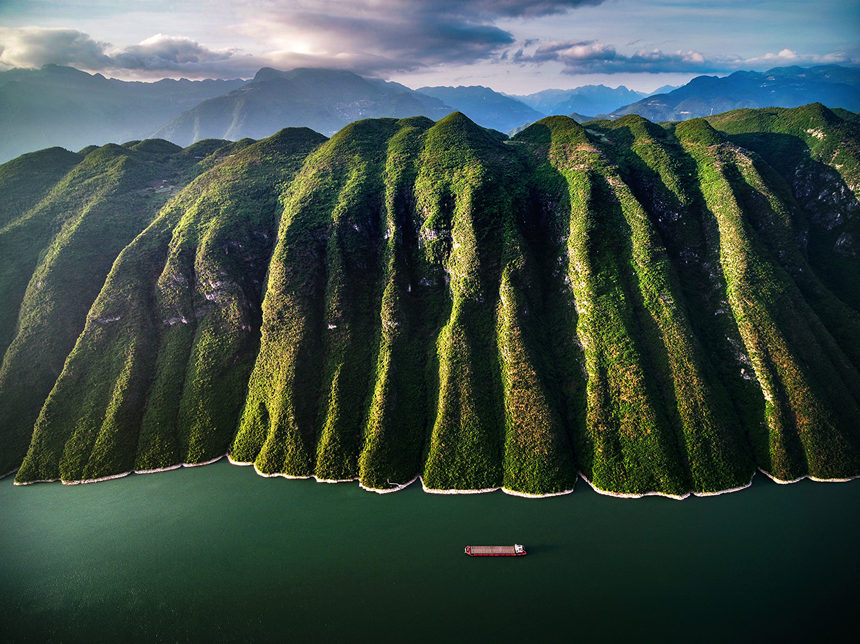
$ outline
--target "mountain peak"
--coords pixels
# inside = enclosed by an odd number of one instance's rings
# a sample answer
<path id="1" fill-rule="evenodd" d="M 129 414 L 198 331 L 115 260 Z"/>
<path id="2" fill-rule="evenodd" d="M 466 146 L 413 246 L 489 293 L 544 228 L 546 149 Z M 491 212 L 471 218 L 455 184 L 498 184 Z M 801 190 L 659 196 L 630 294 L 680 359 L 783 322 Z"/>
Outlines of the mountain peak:
<path id="1" fill-rule="evenodd" d="M 717 145 L 725 141 L 723 135 L 716 130 L 704 118 L 693 118 L 677 124 L 675 129 L 675 133 L 679 140 L 684 141 L 703 144 L 708 146 Z"/>
<path id="2" fill-rule="evenodd" d="M 284 75 L 284 72 L 270 67 L 264 67 L 259 69 L 253 78 L 251 82 L 265 82 L 273 80 L 283 79 Z"/>
<path id="3" fill-rule="evenodd" d="M 9 346 L 0 375 L 0 473 L 18 469 L 17 482 L 94 480 L 220 458 L 225 453 L 265 474 L 359 480 L 364 487 L 382 491 L 420 475 L 426 488 L 472 490 L 501 487 L 528 495 L 570 491 L 580 471 L 595 488 L 624 495 L 709 493 L 746 486 L 757 466 L 780 480 L 854 477 L 860 473 L 860 374 L 856 230 L 844 214 L 856 200 L 856 127 L 810 125 L 808 114 L 825 109 L 815 106 L 729 115 L 732 133 L 695 118 L 664 129 L 638 116 L 580 126 L 566 116 L 546 117 L 505 144 L 458 110 L 435 123 L 389 118 L 357 120 L 327 142 L 309 130 L 293 129 L 244 147 L 216 142 L 180 153 L 162 140 L 101 147 L 83 159 L 56 150 L 53 170 L 35 156 L 0 168 L 1 216 L 16 223 L 0 228 L 0 245 L 11 268 L 0 275 L 0 336 Z M 795 211 L 806 226 L 794 229 Z M 586 414 L 567 414 L 581 403 Z"/>
<path id="4" fill-rule="evenodd" d="M 583 127 L 573 119 L 567 116 L 557 115 L 546 117 L 531 125 L 515 135 L 514 140 L 544 146 L 552 144 L 576 144 L 588 142 L 588 136 Z"/>

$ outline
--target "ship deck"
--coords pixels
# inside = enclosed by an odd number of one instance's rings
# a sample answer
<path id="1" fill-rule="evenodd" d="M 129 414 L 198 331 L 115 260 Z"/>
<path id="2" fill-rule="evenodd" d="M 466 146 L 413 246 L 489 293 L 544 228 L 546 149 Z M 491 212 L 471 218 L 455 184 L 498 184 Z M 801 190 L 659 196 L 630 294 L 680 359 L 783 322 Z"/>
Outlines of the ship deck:
<path id="1" fill-rule="evenodd" d="M 468 553 L 472 556 L 516 556 L 518 553 L 513 545 L 474 545 L 469 547 Z"/>

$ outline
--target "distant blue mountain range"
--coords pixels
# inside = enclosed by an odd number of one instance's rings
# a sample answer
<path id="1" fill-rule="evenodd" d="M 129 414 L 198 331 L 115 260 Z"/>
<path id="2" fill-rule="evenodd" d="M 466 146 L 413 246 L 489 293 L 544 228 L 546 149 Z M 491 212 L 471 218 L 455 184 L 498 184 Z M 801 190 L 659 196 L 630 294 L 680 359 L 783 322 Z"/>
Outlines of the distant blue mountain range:
<path id="1" fill-rule="evenodd" d="M 524 96 L 506 95 L 485 87 L 425 87 L 414 90 L 399 84 L 365 77 L 347 71 L 323 69 L 260 70 L 252 80 L 164 80 L 152 83 L 122 81 L 50 64 L 38 70 L 14 69 L 0 73 L 0 162 L 34 150 L 55 146 L 76 150 L 89 144 L 116 143 L 156 136 L 184 146 L 206 138 L 230 139 L 263 138 L 287 126 L 306 126 L 328 136 L 358 118 L 424 116 L 437 120 L 454 111 L 463 112 L 479 125 L 508 133 L 550 114 L 569 114 L 580 122 L 595 117 L 615 118 L 635 112 L 653 121 L 680 120 L 748 107 L 792 107 L 815 102 L 852 111 L 860 110 L 860 72 L 855 68 L 833 66 L 775 68 L 763 73 L 740 71 L 726 77 L 700 76 L 680 88 L 664 87 L 651 96 L 625 88 L 590 85 L 567 90 L 551 89 Z"/>

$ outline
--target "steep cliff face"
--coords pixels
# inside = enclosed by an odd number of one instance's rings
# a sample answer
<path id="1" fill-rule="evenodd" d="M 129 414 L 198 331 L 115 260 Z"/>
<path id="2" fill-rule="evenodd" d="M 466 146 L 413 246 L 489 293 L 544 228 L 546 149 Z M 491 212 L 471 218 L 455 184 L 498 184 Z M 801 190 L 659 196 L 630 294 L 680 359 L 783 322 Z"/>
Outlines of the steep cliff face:
<path id="1" fill-rule="evenodd" d="M 168 198 L 204 169 L 197 159 L 227 142 L 209 142 L 184 150 L 165 141 L 151 140 L 94 149 L 85 156 L 54 149 L 28 155 L 1 167 L 19 166 L 17 174 L 32 180 L 4 184 L 12 206 L 0 219 L 8 221 L 0 230 L 0 254 L 4 259 L 0 274 L 0 298 L 5 303 L 0 318 L 0 348 L 4 353 L 0 374 L 0 424 L 3 450 L 0 454 L 0 472 L 16 467 L 28 445 L 36 417 L 63 367 L 63 363 L 83 329 L 85 318 L 118 254 L 151 222 Z M 15 177 L 11 172 L 0 172 L 4 180 Z"/>
<path id="2" fill-rule="evenodd" d="M 231 457 L 267 475 L 360 481 L 365 487 L 386 491 L 421 475 L 428 489 L 505 489 L 528 495 L 570 490 L 579 472 L 598 488 L 622 494 L 712 492 L 746 485 L 756 466 L 783 481 L 805 476 L 828 479 L 860 475 L 860 320 L 852 282 L 839 271 L 860 271 L 849 247 L 856 228 L 856 125 L 824 108 L 811 106 L 779 112 L 753 111 L 711 119 L 698 119 L 663 128 L 636 116 L 581 126 L 565 116 L 543 119 L 505 142 L 457 112 L 435 123 L 423 118 L 357 121 L 328 140 L 308 130 L 289 129 L 256 144 L 238 143 L 196 163 L 204 174 L 187 174 L 182 189 L 115 251 L 113 265 L 69 347 L 56 343 L 65 363 L 44 393 L 27 432 L 1 425 L 4 460 L 20 481 L 91 479 Z M 20 315 L 17 331 L 53 343 L 52 331 Z M 2 373 L 25 374 L 7 351 Z M 800 155 L 796 164 L 773 151 L 787 146 Z M 31 433 L 28 453 L 10 438 Z M 788 121 L 805 125 L 798 133 L 783 132 Z M 13 389 L 0 380 L 0 400 Z"/>
<path id="3" fill-rule="evenodd" d="M 860 309 L 860 283 L 856 278 L 860 263 L 860 203 L 857 196 L 860 189 L 860 143 L 857 116 L 846 111 L 843 118 L 819 103 L 796 109 L 739 110 L 707 119 L 717 128 L 725 132 L 733 142 L 757 153 L 784 178 L 791 194 L 799 207 L 793 211 L 793 224 L 802 247 L 816 272 L 837 295 L 856 310 Z"/>

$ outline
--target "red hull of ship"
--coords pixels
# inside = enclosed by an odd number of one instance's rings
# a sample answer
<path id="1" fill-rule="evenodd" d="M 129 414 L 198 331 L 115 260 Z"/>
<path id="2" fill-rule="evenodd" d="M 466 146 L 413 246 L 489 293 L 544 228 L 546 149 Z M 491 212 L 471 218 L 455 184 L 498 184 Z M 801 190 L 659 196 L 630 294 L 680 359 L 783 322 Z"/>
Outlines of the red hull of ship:
<path id="1" fill-rule="evenodd" d="M 512 549 L 510 551 L 500 552 L 473 552 L 472 546 L 467 546 L 465 551 L 468 556 L 475 557 L 510 557 L 523 556 L 527 555 L 526 551 L 517 552 Z"/>

